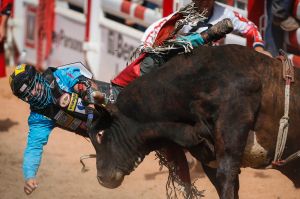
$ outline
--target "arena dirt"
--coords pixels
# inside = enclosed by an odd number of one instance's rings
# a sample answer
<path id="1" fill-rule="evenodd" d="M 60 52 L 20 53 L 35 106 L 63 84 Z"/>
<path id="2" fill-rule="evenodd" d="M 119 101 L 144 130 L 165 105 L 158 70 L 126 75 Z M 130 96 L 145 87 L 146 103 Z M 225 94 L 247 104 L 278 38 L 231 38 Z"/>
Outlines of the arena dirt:
<path id="1" fill-rule="evenodd" d="M 126 177 L 121 187 L 111 190 L 101 187 L 96 180 L 96 176 L 95 159 L 86 160 L 87 165 L 91 170 L 86 173 L 80 173 L 81 165 L 79 162 L 79 157 L 84 154 L 94 153 L 91 143 L 81 137 L 56 128 L 50 136 L 49 141 L 44 150 L 42 163 L 39 170 L 38 177 L 39 186 L 35 192 L 27 198 L 23 191 L 22 162 L 23 151 L 26 144 L 26 139 L 28 130 L 27 121 L 29 110 L 29 106 L 12 96 L 8 83 L 8 78 L 1 78 L 0 83 L 0 175 L 0 199 L 20 199 L 24 198 L 37 199 L 111 199 L 116 199 L 120 198 L 125 199 L 161 199 L 165 198 L 165 185 L 167 177 L 167 169 L 159 170 L 159 165 L 153 154 L 150 154 L 142 163 L 131 175 Z M 276 171 L 271 170 L 265 171 L 249 169 L 242 169 L 242 173 L 240 176 L 241 181 L 240 198 L 245 199 L 300 199 L 300 190 L 296 190 L 288 179 Z M 199 170 L 192 172 L 192 177 L 199 177 L 196 183 L 197 187 L 201 190 L 205 190 L 205 198 L 212 199 L 218 198 L 215 190 L 205 175 Z"/>

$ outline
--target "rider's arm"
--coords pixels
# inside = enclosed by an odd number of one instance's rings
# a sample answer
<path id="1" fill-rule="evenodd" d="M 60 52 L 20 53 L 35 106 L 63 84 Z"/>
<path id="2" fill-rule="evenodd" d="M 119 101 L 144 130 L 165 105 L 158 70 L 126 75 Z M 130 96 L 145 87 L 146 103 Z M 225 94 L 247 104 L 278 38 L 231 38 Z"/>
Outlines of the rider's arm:
<path id="1" fill-rule="evenodd" d="M 248 38 L 253 40 L 253 47 L 260 46 L 264 47 L 264 42 L 260 33 L 256 25 L 252 22 L 238 13 L 233 11 L 228 11 L 230 10 L 226 9 L 227 13 L 226 15 L 230 18 L 233 24 L 234 30 L 232 31 L 234 31 L 241 34 L 243 37 Z"/>
<path id="2" fill-rule="evenodd" d="M 269 52 L 265 51 L 265 49 L 264 42 L 260 33 L 256 25 L 252 22 L 247 19 L 240 14 L 236 12 L 226 9 L 226 13 L 225 16 L 231 19 L 234 29 L 233 31 L 236 32 L 240 34 L 244 37 L 253 41 L 253 48 L 257 51 L 272 57 L 272 56 Z"/>
<path id="3" fill-rule="evenodd" d="M 23 167 L 23 172 L 25 180 L 32 179 L 30 178 L 35 178 L 40 164 L 43 150 L 43 146 L 47 144 L 48 139 L 49 135 L 54 127 L 54 122 L 50 119 L 46 118 L 46 117 L 32 111 L 28 119 L 29 129 L 27 144 L 24 154 Z"/>
<path id="4" fill-rule="evenodd" d="M 60 86 L 65 90 L 69 92 L 74 92 L 78 93 L 80 97 L 84 100 L 86 100 L 86 95 L 85 90 L 86 92 L 86 87 L 85 83 L 89 83 L 94 91 L 98 91 L 99 90 L 97 85 L 95 84 L 93 80 L 86 77 L 82 74 L 79 68 L 70 66 L 71 67 L 56 70 L 54 73 L 55 77 L 57 77 L 57 81 Z M 97 94 L 94 98 L 97 102 L 97 103 L 101 103 L 100 104 L 104 102 L 104 96 L 99 92 L 94 93 Z"/>
<path id="5" fill-rule="evenodd" d="M 97 89 L 97 85 L 90 79 L 86 77 L 83 75 L 82 74 L 79 68 L 70 66 L 70 67 L 62 69 L 57 70 L 54 72 L 55 76 L 59 78 L 58 85 L 61 82 L 62 85 L 66 85 L 65 88 L 66 91 L 71 92 L 75 92 L 81 95 L 80 90 L 82 89 L 86 89 L 86 85 L 85 87 L 84 83 L 89 83 L 92 87 L 92 88 L 96 90 Z"/>
<path id="6" fill-rule="evenodd" d="M 84 100 L 89 103 L 87 100 L 87 88 L 90 87 L 92 91 L 96 93 L 93 93 L 97 95 L 93 96 L 96 101 L 101 104 L 104 102 L 104 96 L 99 92 L 99 89 L 97 85 L 93 80 L 88 78 L 83 75 L 82 74 L 78 68 L 72 67 L 70 67 L 66 69 L 65 70 L 64 72 L 66 75 L 64 79 L 66 86 L 67 84 L 69 88 L 73 88 L 69 91 L 71 92 L 75 92 Z"/>

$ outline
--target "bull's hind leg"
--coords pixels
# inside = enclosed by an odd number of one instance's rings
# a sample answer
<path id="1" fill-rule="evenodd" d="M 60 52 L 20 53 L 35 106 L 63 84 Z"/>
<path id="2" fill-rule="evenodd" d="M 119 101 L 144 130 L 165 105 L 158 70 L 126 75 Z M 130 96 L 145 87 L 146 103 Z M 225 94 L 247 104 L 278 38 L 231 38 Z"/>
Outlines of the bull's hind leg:
<path id="1" fill-rule="evenodd" d="M 240 171 L 240 166 L 249 131 L 253 127 L 255 111 L 258 109 L 257 96 L 250 96 L 244 97 L 240 96 L 236 96 L 225 102 L 220 109 L 220 114 L 216 123 L 216 141 L 215 145 L 216 153 L 216 157 L 219 164 L 216 177 L 219 184 L 220 198 L 223 199 L 234 199 L 238 198 L 238 187 L 239 189 L 238 175 Z"/>

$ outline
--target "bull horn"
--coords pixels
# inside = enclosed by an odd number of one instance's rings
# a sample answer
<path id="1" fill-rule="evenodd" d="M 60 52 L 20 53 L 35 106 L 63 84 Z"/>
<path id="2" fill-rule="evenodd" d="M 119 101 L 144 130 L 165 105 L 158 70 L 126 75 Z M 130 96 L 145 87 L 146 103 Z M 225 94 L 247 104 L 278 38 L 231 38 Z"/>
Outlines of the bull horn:
<path id="1" fill-rule="evenodd" d="M 82 167 L 81 172 L 84 173 L 88 171 L 90 169 L 88 169 L 83 161 L 84 159 L 95 158 L 96 158 L 96 154 L 91 154 L 87 155 L 84 155 L 80 157 L 80 162 L 82 165 Z"/>

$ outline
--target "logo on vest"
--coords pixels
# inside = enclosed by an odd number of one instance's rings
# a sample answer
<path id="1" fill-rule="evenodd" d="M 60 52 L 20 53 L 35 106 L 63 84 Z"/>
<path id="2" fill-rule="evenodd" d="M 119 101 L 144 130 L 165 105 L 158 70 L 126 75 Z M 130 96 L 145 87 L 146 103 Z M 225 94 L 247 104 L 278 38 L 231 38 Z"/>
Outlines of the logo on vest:
<path id="1" fill-rule="evenodd" d="M 82 102 L 81 98 L 78 98 L 78 101 L 76 106 L 75 111 L 76 112 L 84 114 L 87 113 L 85 111 L 85 107 Z"/>
<path id="2" fill-rule="evenodd" d="M 70 99 L 70 95 L 67 93 L 66 93 L 62 95 L 59 100 L 59 105 L 64 108 L 65 107 L 69 105 Z"/>
<path id="3" fill-rule="evenodd" d="M 68 114 L 61 110 L 54 116 L 55 121 L 56 119 L 57 124 L 58 124 L 66 128 L 69 127 L 69 126 L 74 119 L 71 115 Z"/>
<path id="4" fill-rule="evenodd" d="M 82 121 L 78 119 L 75 118 L 68 127 L 72 130 L 76 130 L 81 123 Z"/>
<path id="5" fill-rule="evenodd" d="M 70 111 L 74 111 L 76 107 L 76 105 L 78 98 L 78 94 L 74 93 L 73 92 L 71 98 L 70 103 L 67 109 Z"/>
<path id="6" fill-rule="evenodd" d="M 27 65 L 24 64 L 20 64 L 22 65 L 18 65 L 15 69 L 14 74 L 15 72 L 15 76 L 16 76 L 21 73 L 25 72 L 25 66 Z"/>
<path id="7" fill-rule="evenodd" d="M 86 130 L 87 128 L 86 124 L 87 123 L 83 122 L 80 124 L 80 128 Z"/>
<path id="8" fill-rule="evenodd" d="M 53 89 L 55 85 L 55 82 L 53 80 L 50 85 L 50 88 Z"/>

